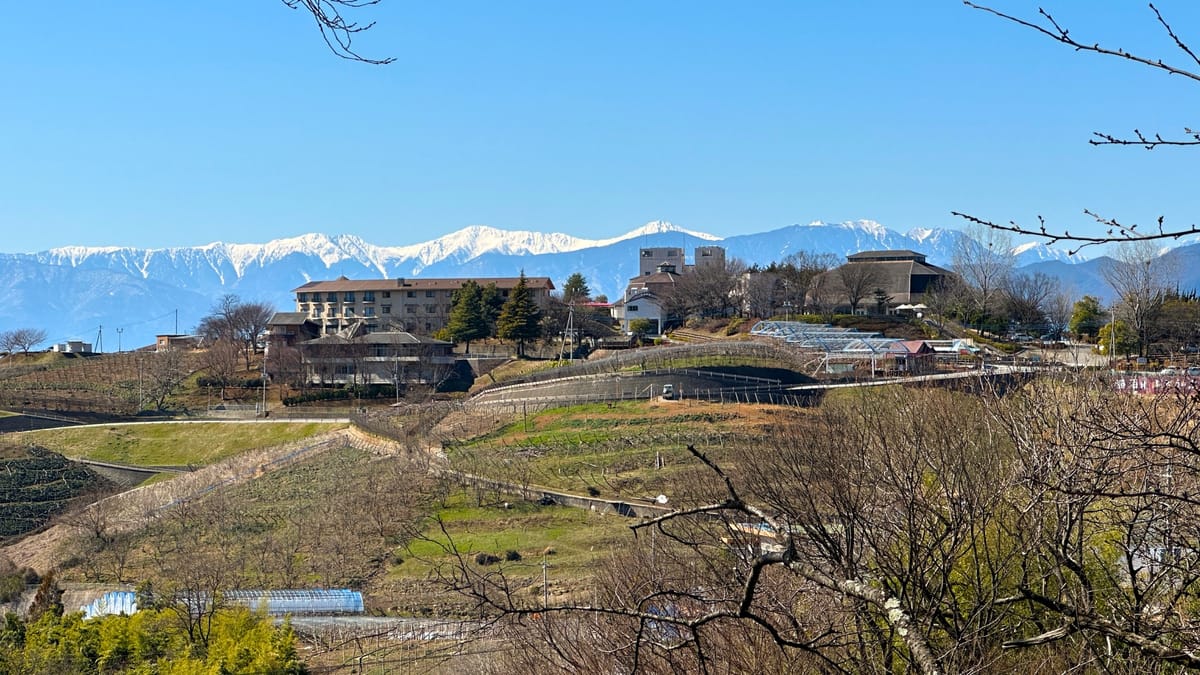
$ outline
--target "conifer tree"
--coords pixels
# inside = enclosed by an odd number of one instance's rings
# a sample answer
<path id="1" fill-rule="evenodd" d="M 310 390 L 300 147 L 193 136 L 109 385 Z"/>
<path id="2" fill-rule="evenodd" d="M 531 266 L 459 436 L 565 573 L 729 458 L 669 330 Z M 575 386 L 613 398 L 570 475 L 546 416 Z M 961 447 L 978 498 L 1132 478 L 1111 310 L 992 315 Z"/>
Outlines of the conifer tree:
<path id="1" fill-rule="evenodd" d="M 541 313 L 531 297 L 523 271 L 518 282 L 511 292 L 508 300 L 503 307 L 497 320 L 497 334 L 500 339 L 515 341 L 517 348 L 517 357 L 524 356 L 525 341 L 536 338 L 540 333 L 540 323 Z"/>
<path id="2" fill-rule="evenodd" d="M 482 300 L 482 288 L 473 280 L 468 280 L 455 295 L 455 301 L 448 319 L 445 332 L 449 339 L 455 342 L 464 342 L 466 347 L 465 353 L 469 354 L 469 350 L 471 341 L 487 337 L 489 331 Z"/>
<path id="3" fill-rule="evenodd" d="M 590 296 L 590 289 L 587 284 L 585 277 L 580 272 L 575 272 L 569 276 L 564 284 L 563 291 L 563 303 L 569 303 L 575 301 L 586 301 Z"/>

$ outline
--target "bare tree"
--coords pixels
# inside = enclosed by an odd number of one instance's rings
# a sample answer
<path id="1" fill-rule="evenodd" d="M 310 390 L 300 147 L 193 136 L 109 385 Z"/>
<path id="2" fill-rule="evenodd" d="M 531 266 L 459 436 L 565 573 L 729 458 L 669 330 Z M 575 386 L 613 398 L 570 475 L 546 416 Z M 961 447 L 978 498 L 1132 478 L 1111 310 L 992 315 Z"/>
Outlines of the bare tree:
<path id="1" fill-rule="evenodd" d="M 19 350 L 27 356 L 33 348 L 46 341 L 47 335 L 46 330 L 32 328 L 21 328 L 0 333 L 0 351 L 11 353 Z"/>
<path id="2" fill-rule="evenodd" d="M 981 318 L 988 316 L 995 308 L 995 300 L 1008 276 L 1016 265 L 1012 251 L 1011 236 L 998 230 L 981 227 L 970 227 L 956 240 L 951 268 L 968 284 L 975 290 L 977 299 L 975 308 Z"/>
<path id="3" fill-rule="evenodd" d="M 208 341 L 226 340 L 239 345 L 244 359 L 246 369 L 250 370 L 252 355 L 258 351 L 268 324 L 274 312 L 274 308 L 263 302 L 243 302 L 236 294 L 226 294 L 210 309 L 210 314 L 202 318 L 196 331 Z"/>
<path id="4" fill-rule="evenodd" d="M 1045 315 L 1052 334 L 1058 338 L 1067 332 L 1075 308 L 1075 297 L 1070 291 L 1060 287 L 1051 295 L 1045 305 Z"/>
<path id="5" fill-rule="evenodd" d="M 139 396 L 142 403 L 148 402 L 154 405 L 155 410 L 161 411 L 166 409 L 167 400 L 191 373 L 183 352 L 176 350 L 169 350 L 145 355 L 139 363 L 140 378 L 141 382 Z"/>
<path id="6" fill-rule="evenodd" d="M 1091 220 L 1105 228 L 1104 235 L 1090 236 L 1079 233 L 1072 234 L 1066 229 L 1049 228 L 1039 215 L 1037 227 L 1024 226 L 1012 221 L 1006 224 L 955 211 L 951 213 L 972 223 L 991 229 L 1046 239 L 1049 243 L 1067 242 L 1078 244 L 1070 253 L 1075 253 L 1087 246 L 1116 242 L 1148 242 L 1180 238 L 1186 235 L 1200 233 L 1200 229 L 1195 224 L 1184 227 L 1167 227 L 1164 216 L 1158 216 L 1154 227 L 1138 229 L 1138 223 L 1124 223 L 1086 209 L 1082 212 Z M 1113 48 L 1073 35 L 1046 10 L 1038 9 L 1039 16 L 1032 20 L 1023 19 L 988 7 L 964 0 L 966 6 L 988 13 L 1041 34 L 1076 51 L 1117 58 L 1195 82 L 1200 82 L 1200 72 L 1168 63 L 1162 59 L 1145 57 L 1119 48 Z M 1149 150 L 1165 146 L 1200 146 L 1200 131 L 1185 127 L 1181 137 L 1167 138 L 1158 133 L 1147 134 L 1135 128 L 1131 137 L 1119 137 L 1107 132 L 1094 132 L 1089 142 L 1093 145 L 1139 146 Z M 1180 53 L 1186 63 L 1200 65 L 1200 59 L 1187 43 L 1179 36 L 1154 4 L 1149 4 L 1154 19 Z"/>
<path id="7" fill-rule="evenodd" d="M 819 253 L 808 251 L 800 251 L 787 257 L 777 266 L 773 265 L 767 268 L 769 272 L 776 267 L 784 286 L 781 304 L 787 303 L 801 312 L 805 311 L 805 303 L 815 280 L 838 265 L 839 259 L 834 253 Z"/>
<path id="8" fill-rule="evenodd" d="M 1172 672 L 1177 667 L 1200 667 L 1200 622 L 1191 610 L 1200 576 L 1200 427 L 1194 424 L 1200 400 L 1186 393 L 1130 397 L 1098 379 L 1039 380 L 1019 389 L 976 396 L 942 390 L 868 391 L 824 404 L 798 428 L 781 429 L 765 444 L 740 452 L 727 465 L 689 447 L 701 469 L 680 477 L 674 511 L 634 525 L 636 547 L 616 553 L 591 594 L 550 602 L 529 593 L 518 566 L 481 567 L 460 554 L 445 580 L 477 602 L 476 608 L 505 625 L 515 644 L 538 645 L 519 656 L 531 671 L 604 669 L 634 672 L 990 672 L 1043 671 Z"/>
<path id="9" fill-rule="evenodd" d="M 746 267 L 744 263 L 736 259 L 729 259 L 724 266 L 709 265 L 697 266 L 686 274 L 680 275 L 674 287 L 663 301 L 664 307 L 670 315 L 682 318 L 691 315 L 703 317 L 719 317 L 728 316 L 735 303 L 735 293 L 738 281 Z"/>
<path id="10" fill-rule="evenodd" d="M 1025 327 L 1035 326 L 1040 328 L 1046 324 L 1046 317 L 1050 301 L 1060 290 L 1061 283 L 1055 278 L 1041 272 L 1037 272 L 1030 274 L 1020 273 L 1010 274 L 1002 283 L 1002 304 L 1006 317 Z"/>
<path id="11" fill-rule="evenodd" d="M 226 389 L 233 380 L 238 368 L 241 351 L 239 345 L 230 339 L 222 337 L 209 344 L 204 356 L 204 363 L 210 379 L 218 384 L 220 397 L 223 401 L 226 396 Z"/>
<path id="12" fill-rule="evenodd" d="M 743 277 L 740 289 L 742 310 L 751 317 L 769 318 L 775 314 L 776 307 L 782 304 L 777 301 L 783 290 L 782 279 L 778 273 L 761 270 L 751 270 Z"/>
<path id="13" fill-rule="evenodd" d="M 862 301 L 871 295 L 879 285 L 881 281 L 881 276 L 877 267 L 869 263 L 851 262 L 841 266 L 833 273 L 836 278 L 836 283 L 849 304 L 852 313 L 856 314 Z"/>
<path id="14" fill-rule="evenodd" d="M 1117 315 L 1127 321 L 1136 334 L 1139 344 L 1139 354 L 1145 356 L 1148 348 L 1152 321 L 1163 304 L 1171 279 L 1175 278 L 1173 266 L 1169 260 L 1163 257 L 1152 242 L 1142 241 L 1122 244 L 1108 264 L 1102 268 L 1102 274 L 1117 296 Z"/>

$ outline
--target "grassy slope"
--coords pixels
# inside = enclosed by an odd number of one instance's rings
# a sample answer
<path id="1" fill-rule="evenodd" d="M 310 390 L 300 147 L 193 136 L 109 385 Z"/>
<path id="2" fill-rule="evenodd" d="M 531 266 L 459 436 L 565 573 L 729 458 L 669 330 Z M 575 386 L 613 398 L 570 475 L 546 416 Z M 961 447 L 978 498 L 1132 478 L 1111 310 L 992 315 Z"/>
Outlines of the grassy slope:
<path id="1" fill-rule="evenodd" d="M 44 447 L 67 456 L 134 465 L 205 465 L 250 449 L 287 443 L 345 426 L 325 423 L 260 423 L 248 424 L 226 423 L 153 423 L 149 424 L 115 425 L 22 432 L 18 437 L 22 441 Z"/>
<path id="2" fill-rule="evenodd" d="M 492 554 L 503 559 L 508 551 L 517 551 L 522 557 L 521 565 L 507 566 L 519 575 L 540 574 L 543 551 L 553 550 L 547 559 L 553 563 L 556 578 L 576 580 L 588 578 L 597 553 L 633 540 L 628 525 L 635 521 L 619 517 L 605 516 L 570 507 L 542 506 L 529 502 L 510 502 L 507 509 L 500 503 L 476 504 L 471 495 L 464 492 L 450 494 L 443 506 L 435 507 L 433 518 L 419 537 L 409 542 L 401 555 L 405 556 L 403 563 L 392 567 L 389 574 L 394 578 L 422 579 L 439 565 L 451 562 L 453 558 L 447 551 L 450 540 L 465 557 L 479 552 Z M 451 536 L 448 540 L 437 519 Z"/>
<path id="3" fill-rule="evenodd" d="M 672 481 L 696 465 L 685 448 L 690 444 L 717 457 L 732 447 L 752 447 L 772 426 L 804 412 L 775 406 L 732 406 L 690 400 L 670 402 L 633 401 L 609 404 L 591 404 L 551 410 L 535 414 L 450 450 L 451 461 L 463 471 L 580 493 L 595 491 L 602 497 L 613 499 L 638 499 L 669 491 Z"/>

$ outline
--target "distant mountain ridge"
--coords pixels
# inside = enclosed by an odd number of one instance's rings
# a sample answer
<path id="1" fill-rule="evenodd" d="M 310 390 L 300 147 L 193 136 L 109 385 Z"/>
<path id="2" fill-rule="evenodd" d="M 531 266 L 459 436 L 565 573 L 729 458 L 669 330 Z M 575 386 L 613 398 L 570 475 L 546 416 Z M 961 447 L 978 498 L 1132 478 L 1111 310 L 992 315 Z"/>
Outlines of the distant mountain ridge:
<path id="1" fill-rule="evenodd" d="M 180 332 L 190 331 L 220 296 L 231 292 L 245 299 L 266 301 L 285 311 L 293 306 L 290 290 L 308 281 L 345 275 L 350 278 L 391 278 L 469 276 L 512 276 L 523 270 L 529 276 L 548 276 L 559 286 L 574 271 L 585 275 L 593 292 L 616 299 L 637 270 L 639 247 L 682 246 L 689 260 L 696 245 L 724 245 L 728 256 L 761 266 L 804 250 L 845 256 L 862 250 L 911 249 L 923 252 L 933 264 L 949 265 L 960 231 L 924 227 L 901 234 L 871 220 L 837 223 L 818 222 L 723 238 L 661 221 L 652 222 L 617 237 L 595 240 L 562 234 L 504 230 L 475 225 L 430 241 L 400 246 L 377 245 L 354 235 L 307 234 L 258 244 L 213 242 L 202 246 L 155 249 L 67 246 L 30 254 L 0 254 L 0 290 L 7 300 L 0 308 L 0 329 L 29 326 L 45 328 L 53 341 L 102 335 L 108 352 L 115 348 L 114 332 L 121 327 L 126 346 L 148 344 L 156 333 L 174 332 L 177 312 Z M 1018 250 L 1018 265 L 1054 261 L 1072 268 L 1077 261 L 1060 250 L 1033 243 Z"/>

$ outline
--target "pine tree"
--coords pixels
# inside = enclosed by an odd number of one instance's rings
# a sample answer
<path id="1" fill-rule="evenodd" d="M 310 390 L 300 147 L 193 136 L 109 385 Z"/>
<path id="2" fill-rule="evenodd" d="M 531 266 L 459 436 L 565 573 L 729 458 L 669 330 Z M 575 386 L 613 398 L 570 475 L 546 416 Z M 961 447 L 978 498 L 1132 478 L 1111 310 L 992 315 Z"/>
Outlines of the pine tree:
<path id="1" fill-rule="evenodd" d="M 500 291 L 494 282 L 490 282 L 489 284 L 481 289 L 481 301 L 483 313 L 487 327 L 487 336 L 492 337 L 497 336 L 497 323 L 500 312 L 506 302 Z"/>
<path id="2" fill-rule="evenodd" d="M 576 301 L 583 301 L 588 299 L 590 295 L 590 289 L 587 284 L 584 276 L 580 272 L 575 272 L 569 276 L 564 284 L 563 291 L 563 303 L 569 303 Z"/>
<path id="3" fill-rule="evenodd" d="M 455 300 L 445 330 L 446 335 L 454 342 L 464 342 L 466 346 L 465 353 L 469 354 L 470 341 L 485 338 L 489 332 L 482 299 L 482 290 L 474 280 L 468 280 L 455 295 Z"/>
<path id="4" fill-rule="evenodd" d="M 517 284 L 512 290 L 508 300 L 503 307 L 497 320 L 497 334 L 500 339 L 515 341 L 517 348 L 517 357 L 524 356 L 524 341 L 538 337 L 540 333 L 540 322 L 541 314 L 528 289 L 523 271 Z"/>

